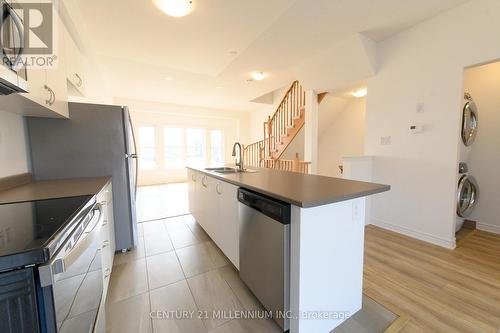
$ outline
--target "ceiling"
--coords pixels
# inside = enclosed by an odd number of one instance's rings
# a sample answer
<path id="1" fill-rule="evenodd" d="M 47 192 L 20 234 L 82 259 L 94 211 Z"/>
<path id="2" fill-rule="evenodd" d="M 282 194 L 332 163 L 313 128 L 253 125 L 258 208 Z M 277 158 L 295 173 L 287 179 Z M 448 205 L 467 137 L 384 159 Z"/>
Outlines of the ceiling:
<path id="1" fill-rule="evenodd" d="M 294 69 L 308 59 L 327 49 L 333 44 L 354 34 L 360 33 L 376 41 L 380 41 L 467 0 L 426 0 L 412 1 L 390 0 L 267 0 L 236 1 L 232 0 L 195 0 L 196 7 L 193 13 L 183 18 L 172 18 L 157 9 L 151 0 L 73 0 L 85 22 L 77 28 L 86 51 L 90 53 L 100 67 L 114 97 L 119 97 L 245 111 L 258 109 L 260 105 L 249 101 L 279 87 L 290 84 L 294 78 Z M 263 81 L 247 82 L 250 71 L 265 71 L 269 76 Z"/>

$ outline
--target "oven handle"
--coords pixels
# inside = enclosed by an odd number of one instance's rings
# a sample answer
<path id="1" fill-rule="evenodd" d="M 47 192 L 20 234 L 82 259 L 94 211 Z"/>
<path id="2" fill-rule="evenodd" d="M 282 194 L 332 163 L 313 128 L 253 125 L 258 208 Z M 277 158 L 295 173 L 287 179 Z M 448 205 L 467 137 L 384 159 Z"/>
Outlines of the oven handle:
<path id="1" fill-rule="evenodd" d="M 56 259 L 52 264 L 52 273 L 55 275 L 60 274 L 66 271 L 85 251 L 100 235 L 100 231 L 102 224 L 103 218 L 102 207 L 98 202 L 93 210 L 93 211 L 99 214 L 96 222 L 90 223 L 84 231 L 82 235 L 71 250 L 61 258 Z M 95 214 L 93 218 L 95 218 Z"/>

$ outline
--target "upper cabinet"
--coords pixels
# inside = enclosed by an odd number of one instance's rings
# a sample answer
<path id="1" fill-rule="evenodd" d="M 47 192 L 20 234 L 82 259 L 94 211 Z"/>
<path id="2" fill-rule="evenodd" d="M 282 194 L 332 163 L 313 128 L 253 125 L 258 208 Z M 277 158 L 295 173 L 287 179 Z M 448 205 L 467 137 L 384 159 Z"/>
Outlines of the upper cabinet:
<path id="1" fill-rule="evenodd" d="M 69 115 L 68 110 L 68 106 L 66 77 L 67 63 L 68 59 L 66 57 L 64 35 L 64 25 L 55 7 L 53 12 L 54 18 L 54 30 L 53 34 L 54 40 L 54 53 L 57 57 L 57 64 L 52 68 L 48 68 L 46 72 L 47 74 L 46 84 L 50 92 L 53 96 L 51 101 L 48 107 L 56 113 L 67 117 Z M 44 32 L 49 35 L 52 31 L 48 31 Z"/>
<path id="2" fill-rule="evenodd" d="M 45 25 L 46 29 L 42 30 L 43 40 L 53 40 L 53 48 L 54 66 L 32 67 L 28 66 L 27 73 L 28 93 L 20 93 L 0 96 L 0 110 L 31 116 L 62 118 L 68 118 L 68 94 L 74 95 L 75 90 L 78 96 L 85 95 L 85 76 L 81 54 L 79 50 L 60 17 L 57 6 L 53 4 L 53 27 Z M 43 56 L 47 62 L 53 56 Z M 20 1 L 19 6 L 28 5 Z M 33 2 L 27 4 L 33 6 Z"/>
<path id="3" fill-rule="evenodd" d="M 24 94 L 18 94 L 26 99 L 17 101 L 20 110 L 24 115 L 31 116 L 60 117 L 65 118 L 69 117 L 67 99 L 66 74 L 66 62 L 62 39 L 63 35 L 61 32 L 63 24 L 56 10 L 53 13 L 54 26 L 53 31 L 53 52 L 55 57 L 54 66 L 36 67 L 28 67 L 28 71 L 27 75 L 28 79 L 29 92 Z M 47 29 L 43 31 L 44 37 L 52 33 L 52 29 Z M 7 97 L 15 97 L 15 95 L 10 95 Z"/>
<path id="4" fill-rule="evenodd" d="M 69 33 L 66 28 L 63 29 L 64 39 L 64 49 L 67 62 L 66 67 L 66 76 L 68 83 L 68 88 L 71 92 L 76 91 L 77 94 L 83 96 L 85 95 L 85 75 L 83 59 L 82 55 L 79 49 L 74 40 Z"/>

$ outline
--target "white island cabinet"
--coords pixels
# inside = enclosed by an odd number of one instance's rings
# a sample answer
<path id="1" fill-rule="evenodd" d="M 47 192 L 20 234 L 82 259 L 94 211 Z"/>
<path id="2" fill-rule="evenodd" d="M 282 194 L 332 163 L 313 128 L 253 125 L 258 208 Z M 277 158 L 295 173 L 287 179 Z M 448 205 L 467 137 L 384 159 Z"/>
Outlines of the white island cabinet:
<path id="1" fill-rule="evenodd" d="M 189 170 L 188 179 L 189 206 L 190 211 L 197 221 L 233 264 L 237 268 L 239 268 L 239 223 L 238 210 L 237 191 L 238 187 L 193 170 Z"/>
<path id="2" fill-rule="evenodd" d="M 290 204 L 291 212 L 289 242 L 290 246 L 284 255 L 289 257 L 289 261 L 284 259 L 283 264 L 289 263 L 289 281 L 284 281 L 285 289 L 285 307 L 290 309 L 289 333 L 326 333 L 330 332 L 362 308 L 363 263 L 365 212 L 365 196 L 387 191 L 391 188 L 386 185 L 354 181 L 350 180 L 266 169 L 259 169 L 254 172 L 238 172 L 219 174 L 200 168 L 190 168 L 188 169 L 189 181 L 189 199 L 190 211 L 198 222 L 237 268 L 239 269 L 239 243 L 240 225 L 238 193 L 238 186 Z"/>

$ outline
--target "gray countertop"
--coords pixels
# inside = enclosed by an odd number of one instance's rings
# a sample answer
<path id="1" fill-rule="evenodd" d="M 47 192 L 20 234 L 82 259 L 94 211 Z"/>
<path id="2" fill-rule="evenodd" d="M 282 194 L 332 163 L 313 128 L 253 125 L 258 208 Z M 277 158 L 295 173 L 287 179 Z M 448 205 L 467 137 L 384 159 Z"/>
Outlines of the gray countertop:
<path id="1" fill-rule="evenodd" d="M 303 208 L 314 207 L 332 203 L 339 202 L 383 192 L 390 190 L 390 186 L 386 185 L 364 182 L 321 176 L 259 168 L 252 168 L 259 172 L 222 174 L 206 170 L 202 167 L 188 167 L 188 169 L 197 171 L 226 182 L 252 190 Z"/>
<path id="2" fill-rule="evenodd" d="M 111 177 L 95 177 L 93 178 L 82 178 L 64 179 L 52 180 L 34 181 L 2 191 L 0 191 L 0 204 L 27 201 L 51 199 L 84 195 L 93 195 L 99 193 L 107 183 L 111 181 Z"/>

